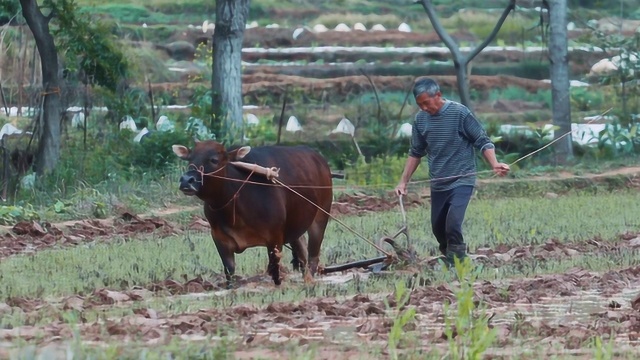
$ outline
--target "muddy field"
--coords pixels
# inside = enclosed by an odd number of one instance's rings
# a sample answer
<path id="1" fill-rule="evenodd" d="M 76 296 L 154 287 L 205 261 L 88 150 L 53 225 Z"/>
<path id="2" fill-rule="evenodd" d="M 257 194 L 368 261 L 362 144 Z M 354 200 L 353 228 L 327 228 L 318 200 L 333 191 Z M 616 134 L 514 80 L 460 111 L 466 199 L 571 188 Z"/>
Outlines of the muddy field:
<path id="1" fill-rule="evenodd" d="M 171 354 L 170 344 L 196 344 L 201 354 L 213 348 L 237 359 L 274 358 L 357 359 L 370 357 L 438 358 L 449 351 L 451 343 L 472 346 L 475 336 L 446 331 L 445 320 L 454 317 L 462 285 L 452 274 L 439 274 L 431 257 L 421 252 L 418 262 L 398 265 L 378 273 L 355 270 L 318 277 L 313 285 L 305 285 L 301 276 L 284 268 L 287 277 L 278 291 L 266 275 L 260 272 L 240 274 L 236 289 L 227 289 L 219 271 L 210 276 L 180 276 L 147 283 L 121 279 L 120 284 L 56 295 L 28 296 L 5 296 L 12 289 L 2 288 L 0 343 L 0 358 L 38 353 L 48 358 L 66 357 L 72 347 L 82 343 L 82 350 L 108 348 L 111 354 L 128 357 L 144 348 L 163 347 Z M 550 237 L 528 244 L 506 241 L 490 246 L 479 246 L 473 250 L 476 265 L 480 266 L 484 275 L 471 284 L 473 302 L 485 310 L 473 316 L 488 319 L 485 331 L 494 330 L 495 340 L 485 353 L 491 358 L 539 358 L 541 350 L 548 356 L 592 358 L 598 350 L 594 345 L 594 338 L 602 338 L 605 345 L 611 340 L 619 354 L 632 352 L 640 340 L 640 268 L 636 261 L 640 247 L 640 223 L 633 222 L 628 226 L 612 230 L 613 237 L 600 234 Z M 107 220 L 87 220 L 57 224 L 24 222 L 8 227 L 0 239 L 0 257 L 4 263 L 23 257 L 34 263 L 40 261 L 38 255 L 120 242 L 129 243 L 175 241 L 199 234 L 208 242 L 208 227 L 197 208 L 165 210 L 162 215 L 139 215 L 128 212 Z M 361 194 L 337 197 L 332 214 L 340 219 L 359 219 L 372 214 L 395 214 L 398 204 L 389 198 Z M 406 204 L 408 212 L 416 213 L 428 204 L 428 198 L 415 193 Z M 398 320 L 409 309 L 415 309 L 415 318 L 400 326 L 401 336 L 397 336 Z M 602 271 L 591 270 L 594 259 L 611 262 Z M 399 283 L 406 289 L 407 298 L 398 303 Z M 168 216 L 186 211 L 190 215 L 178 221 Z M 275 291 L 291 298 L 268 297 Z M 217 269 L 219 259 L 210 259 L 212 269 Z M 565 201 L 562 194 L 546 201 Z M 374 291 L 371 284 L 388 284 Z M 451 310 L 445 310 L 444 303 L 453 303 Z M 638 173 L 628 173 L 629 177 L 637 178 Z M 556 205 L 563 209 L 569 202 Z M 70 262 L 77 255 L 68 254 Z M 637 197 L 637 191 L 626 196 Z"/>

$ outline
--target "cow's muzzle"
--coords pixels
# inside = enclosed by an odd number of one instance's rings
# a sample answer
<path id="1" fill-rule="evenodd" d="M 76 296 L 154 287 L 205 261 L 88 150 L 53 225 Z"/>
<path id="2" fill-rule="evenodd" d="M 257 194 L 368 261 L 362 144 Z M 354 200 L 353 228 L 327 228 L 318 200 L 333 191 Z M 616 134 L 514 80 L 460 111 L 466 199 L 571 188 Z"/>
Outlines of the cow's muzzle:
<path id="1" fill-rule="evenodd" d="M 179 181 L 180 183 L 179 189 L 186 195 L 193 195 L 197 194 L 200 190 L 202 185 L 202 177 L 200 173 L 192 170 L 185 173 L 181 176 Z"/>

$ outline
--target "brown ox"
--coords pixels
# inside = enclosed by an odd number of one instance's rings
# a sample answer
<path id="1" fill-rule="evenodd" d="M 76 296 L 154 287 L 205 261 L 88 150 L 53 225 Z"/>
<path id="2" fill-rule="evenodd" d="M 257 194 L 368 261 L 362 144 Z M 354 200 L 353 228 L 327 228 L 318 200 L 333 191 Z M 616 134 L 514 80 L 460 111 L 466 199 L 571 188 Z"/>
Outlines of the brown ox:
<path id="1" fill-rule="evenodd" d="M 217 141 L 197 141 L 192 151 L 181 145 L 173 145 L 173 151 L 177 156 L 189 162 L 189 167 L 180 179 L 180 190 L 187 195 L 194 195 L 204 201 L 204 213 L 211 227 L 211 234 L 223 264 L 228 285 L 235 271 L 235 255 L 250 247 L 265 246 L 268 251 L 269 260 L 268 271 L 276 285 L 280 285 L 279 260 L 283 244 L 290 244 L 293 256 L 293 268 L 305 272 L 308 266 L 312 276 L 317 272 L 320 250 L 328 220 L 333 197 L 331 173 L 326 160 L 316 152 L 305 146 L 287 147 L 281 146 L 245 147 L 227 149 Z M 279 180 L 300 194 L 268 181 L 266 177 L 235 166 L 231 162 L 240 160 L 265 167 L 279 167 Z M 308 247 L 302 237 L 306 231 L 308 235 Z M 326 212 L 322 211 L 312 204 L 316 204 Z"/>

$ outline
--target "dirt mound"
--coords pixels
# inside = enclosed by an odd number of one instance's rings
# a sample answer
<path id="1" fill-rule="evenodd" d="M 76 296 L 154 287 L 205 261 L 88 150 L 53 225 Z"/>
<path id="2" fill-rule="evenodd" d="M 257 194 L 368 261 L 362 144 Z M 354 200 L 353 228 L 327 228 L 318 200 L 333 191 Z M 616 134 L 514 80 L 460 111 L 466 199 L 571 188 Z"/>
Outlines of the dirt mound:
<path id="1" fill-rule="evenodd" d="M 343 194 L 336 198 L 332 206 L 332 215 L 360 215 L 371 212 L 388 211 L 394 209 L 399 209 L 398 197 L 382 196 L 374 196 L 361 193 L 357 193 L 355 194 Z M 408 207 L 424 205 L 425 200 L 416 195 L 412 195 L 406 197 L 403 201 L 405 208 Z"/>
<path id="2" fill-rule="evenodd" d="M 289 93 L 293 90 L 303 92 L 307 98 L 324 99 L 325 102 L 342 101 L 346 96 L 371 91 L 371 84 L 365 76 L 359 75 L 342 76 L 329 78 L 318 78 L 279 74 L 277 67 L 265 66 L 252 67 L 252 74 L 242 74 L 242 91 L 246 98 L 245 103 L 264 103 L 265 95 L 270 99 L 282 96 L 289 89 Z M 471 88 L 479 92 L 485 92 L 496 89 L 504 89 L 508 87 L 519 87 L 533 93 L 543 89 L 550 89 L 550 84 L 537 80 L 504 75 L 498 76 L 471 75 L 470 80 Z M 409 91 L 415 79 L 413 76 L 389 76 L 375 75 L 370 77 L 379 92 Z M 182 83 L 160 83 L 152 85 L 152 90 L 156 93 L 163 92 L 173 94 L 178 98 L 188 102 L 195 93 L 195 88 L 198 84 L 186 85 Z M 442 89 L 448 91 L 456 89 L 456 77 L 448 75 L 430 76 L 438 81 Z M 536 107 L 529 103 L 514 104 L 507 102 L 510 112 L 513 108 L 524 107 L 520 111 L 526 110 Z M 486 110 L 494 113 L 500 111 L 500 106 L 495 109 L 491 107 Z M 279 106 L 276 104 L 268 104 L 275 107 Z"/>
<path id="3" fill-rule="evenodd" d="M 292 87 L 313 96 L 324 94 L 330 97 L 336 95 L 342 98 L 347 95 L 360 93 L 364 91 L 370 91 L 371 86 L 369 80 L 364 76 L 349 76 L 326 79 L 318 79 L 265 73 L 250 75 L 243 75 L 243 93 L 252 98 L 258 98 L 265 95 L 280 96 L 286 91 L 287 87 Z M 496 89 L 502 89 L 513 86 L 522 88 L 529 92 L 536 92 L 541 89 L 550 89 L 550 84 L 541 81 L 510 76 L 486 76 L 472 75 L 470 79 L 471 88 L 479 92 L 484 92 Z M 413 83 L 415 77 L 409 76 L 370 76 L 378 91 L 407 91 Z M 456 89 L 456 76 L 432 76 L 440 85 L 444 89 Z"/>
<path id="4" fill-rule="evenodd" d="M 39 223 L 35 221 L 29 222 L 20 222 L 13 226 L 10 232 L 0 236 L 0 258 L 22 253 L 33 252 L 57 246 L 71 246 L 99 240 L 108 241 L 114 236 L 133 236 L 140 233 L 154 233 L 161 237 L 165 237 L 181 233 L 180 229 L 163 219 L 155 217 L 143 219 L 136 215 L 126 212 L 118 218 L 110 221 L 92 220 L 86 220 L 77 222 L 63 230 L 48 222 Z"/>
<path id="5" fill-rule="evenodd" d="M 515 247 L 505 244 L 498 244 L 492 248 L 486 247 L 479 248 L 474 252 L 484 264 L 489 264 L 497 267 L 513 262 L 534 259 L 542 261 L 547 261 L 553 259 L 559 259 L 594 253 L 607 253 L 619 251 L 622 249 L 631 249 L 640 247 L 640 233 L 627 240 L 623 239 L 615 242 L 605 242 L 598 238 L 588 240 L 581 242 L 563 243 L 556 239 L 550 239 L 546 242 L 539 245 L 519 246 Z"/>
<path id="6" fill-rule="evenodd" d="M 0 236 L 0 259 L 13 255 L 38 251 L 58 246 L 73 246 L 84 243 L 96 241 L 108 241 L 115 236 L 128 236 L 133 238 L 136 234 L 153 233 L 160 237 L 166 237 L 178 234 L 185 230 L 200 231 L 208 232 L 210 228 L 208 222 L 201 216 L 193 215 L 190 224 L 184 227 L 177 226 L 157 216 L 145 217 L 128 212 L 124 212 L 117 217 L 109 220 L 92 219 L 60 224 L 52 224 L 48 222 L 25 221 L 17 223 L 6 233 Z M 333 206 L 333 215 L 341 215 L 362 214 L 367 212 L 386 211 L 398 206 L 397 200 L 361 194 L 339 196 Z M 405 202 L 406 206 L 422 204 L 422 200 L 415 195 L 413 199 Z"/>

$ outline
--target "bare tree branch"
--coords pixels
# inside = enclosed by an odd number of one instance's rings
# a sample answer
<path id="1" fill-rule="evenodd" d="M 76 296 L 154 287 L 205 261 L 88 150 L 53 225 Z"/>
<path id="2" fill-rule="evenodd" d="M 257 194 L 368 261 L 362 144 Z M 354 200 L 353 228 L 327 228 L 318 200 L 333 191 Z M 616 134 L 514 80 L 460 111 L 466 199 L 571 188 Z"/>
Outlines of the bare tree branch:
<path id="1" fill-rule="evenodd" d="M 436 15 L 436 11 L 431 1 L 429 0 L 420 0 L 419 3 L 421 3 L 430 20 L 430 21 L 433 26 L 435 31 L 444 43 L 446 47 L 450 50 L 453 56 L 455 61 L 462 59 L 462 56 L 455 42 L 451 36 L 446 31 Z"/>
<path id="2" fill-rule="evenodd" d="M 364 75 L 369 82 L 373 89 L 377 104 L 377 118 L 379 125 L 381 122 L 381 104 L 376 86 L 375 85 L 371 78 L 365 71 L 363 68 L 359 68 L 360 72 Z"/>
<path id="3" fill-rule="evenodd" d="M 471 109 L 471 99 L 469 90 L 468 78 L 471 72 L 467 73 L 468 65 L 472 59 L 480 53 L 496 36 L 511 11 L 515 8 L 516 0 L 510 0 L 508 5 L 505 9 L 489 36 L 466 56 L 463 56 L 458 46 L 453 39 L 447 32 L 436 15 L 436 11 L 431 0 L 417 0 L 423 7 L 428 16 L 435 31 L 439 37 L 450 51 L 452 55 L 454 64 L 456 71 L 457 85 L 461 101 L 465 105 Z"/>
<path id="4" fill-rule="evenodd" d="M 483 50 L 487 46 L 491 43 L 498 33 L 509 14 L 515 9 L 516 0 L 510 0 L 509 4 L 504 10 L 489 36 L 468 55 L 465 62 L 469 62 Z"/>

